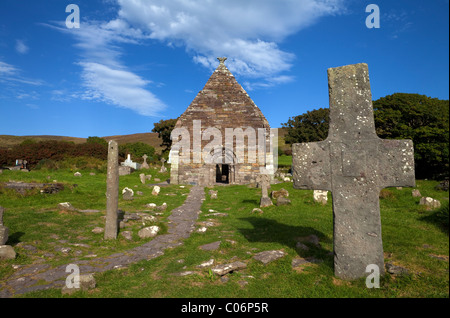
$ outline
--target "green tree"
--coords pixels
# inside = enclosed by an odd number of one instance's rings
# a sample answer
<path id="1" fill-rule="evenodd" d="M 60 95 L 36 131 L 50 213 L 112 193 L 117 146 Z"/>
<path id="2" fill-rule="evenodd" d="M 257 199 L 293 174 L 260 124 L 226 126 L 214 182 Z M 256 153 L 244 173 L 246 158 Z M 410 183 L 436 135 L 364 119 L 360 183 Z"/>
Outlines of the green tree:
<path id="1" fill-rule="evenodd" d="M 417 94 L 395 93 L 395 94 L 383 97 L 373 102 L 376 131 L 379 137 L 385 139 L 411 139 L 414 144 L 414 150 L 416 178 L 420 179 L 427 178 L 441 179 L 449 176 L 449 101 Z M 287 123 L 281 124 L 288 129 L 285 139 L 286 144 L 320 141 L 326 139 L 328 132 L 329 122 L 328 118 L 329 114 L 329 109 L 317 109 L 289 119 Z"/>
<path id="2" fill-rule="evenodd" d="M 317 110 L 309 111 L 307 113 L 290 118 L 287 123 L 282 123 L 282 126 L 287 128 L 287 133 L 285 137 L 285 143 L 288 144 L 310 142 L 325 140 L 328 134 L 329 120 L 329 109 L 321 108 Z"/>
<path id="3" fill-rule="evenodd" d="M 123 145 L 119 145 L 119 153 L 123 155 L 125 158 L 127 153 L 131 154 L 135 161 L 139 161 L 139 162 L 143 161 L 141 157 L 145 154 L 150 158 L 147 160 L 151 160 L 154 155 L 155 151 L 154 147 L 151 146 L 142 142 L 136 142 L 134 143 L 128 143 Z"/>
<path id="4" fill-rule="evenodd" d="M 108 142 L 104 139 L 100 137 L 94 136 L 89 136 L 86 141 L 86 143 L 95 143 L 100 144 L 106 146 L 108 145 Z"/>
<path id="5" fill-rule="evenodd" d="M 172 142 L 170 136 L 173 129 L 178 119 L 179 118 L 175 119 L 161 120 L 159 122 L 154 124 L 154 129 L 153 127 L 152 132 L 157 132 L 159 137 L 162 141 L 161 146 L 164 147 L 163 152 L 167 151 L 171 148 Z"/>
<path id="6" fill-rule="evenodd" d="M 417 94 L 396 93 L 379 99 L 373 102 L 374 108 L 376 130 L 379 137 L 389 139 L 410 139 L 414 142 L 416 178 L 439 178 L 448 177 L 449 161 L 449 100 L 441 100 Z"/>

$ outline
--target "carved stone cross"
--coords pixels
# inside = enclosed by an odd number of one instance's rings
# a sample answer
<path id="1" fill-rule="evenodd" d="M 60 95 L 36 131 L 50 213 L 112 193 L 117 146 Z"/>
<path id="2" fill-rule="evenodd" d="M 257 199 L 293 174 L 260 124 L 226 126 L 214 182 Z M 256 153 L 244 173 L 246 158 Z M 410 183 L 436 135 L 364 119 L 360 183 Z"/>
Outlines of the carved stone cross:
<path id="1" fill-rule="evenodd" d="M 329 135 L 325 141 L 293 145 L 293 170 L 294 188 L 301 189 L 327 190 L 332 192 L 334 223 L 334 270 L 337 277 L 349 280 L 367 276 L 366 267 L 370 264 L 378 265 L 380 274 L 384 274 L 384 262 L 379 201 L 380 189 L 391 186 L 415 186 L 413 143 L 409 140 L 382 140 L 376 134 L 373 113 L 372 99 L 367 64 L 356 64 L 328 69 L 328 76 L 330 107 Z"/>
<path id="2" fill-rule="evenodd" d="M 145 153 L 142 158 L 144 159 L 144 160 L 141 166 L 141 169 L 149 169 L 149 164 L 148 166 L 147 159 L 148 157 Z"/>
<path id="3" fill-rule="evenodd" d="M 268 195 L 268 187 L 270 187 L 270 175 L 266 174 L 259 174 L 256 179 L 256 182 L 258 182 L 262 190 L 262 195 L 260 201 L 260 207 L 265 207 L 273 205 L 272 201 Z"/>

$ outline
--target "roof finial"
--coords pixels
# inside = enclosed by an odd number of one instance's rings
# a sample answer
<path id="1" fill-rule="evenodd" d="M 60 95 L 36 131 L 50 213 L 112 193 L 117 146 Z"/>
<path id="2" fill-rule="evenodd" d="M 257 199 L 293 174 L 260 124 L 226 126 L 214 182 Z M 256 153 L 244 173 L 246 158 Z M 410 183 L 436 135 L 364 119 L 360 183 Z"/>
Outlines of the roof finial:
<path id="1" fill-rule="evenodd" d="M 224 62 L 228 59 L 225 57 L 218 57 L 217 59 L 219 60 L 220 64 L 224 64 Z"/>

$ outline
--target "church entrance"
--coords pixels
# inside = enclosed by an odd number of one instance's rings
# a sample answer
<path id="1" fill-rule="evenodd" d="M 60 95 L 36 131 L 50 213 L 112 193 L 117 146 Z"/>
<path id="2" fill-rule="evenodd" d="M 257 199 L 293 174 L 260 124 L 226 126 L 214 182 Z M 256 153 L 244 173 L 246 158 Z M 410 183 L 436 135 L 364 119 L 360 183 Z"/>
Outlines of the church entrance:
<path id="1" fill-rule="evenodd" d="M 216 183 L 220 183 L 229 184 L 230 182 L 230 168 L 228 164 L 216 164 Z"/>

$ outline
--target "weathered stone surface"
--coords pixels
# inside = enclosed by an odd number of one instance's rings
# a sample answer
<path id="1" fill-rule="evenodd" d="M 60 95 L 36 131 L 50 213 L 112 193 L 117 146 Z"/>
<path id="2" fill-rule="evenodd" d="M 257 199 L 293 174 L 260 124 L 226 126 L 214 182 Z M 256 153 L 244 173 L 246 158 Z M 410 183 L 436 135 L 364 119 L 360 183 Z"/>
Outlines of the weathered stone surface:
<path id="1" fill-rule="evenodd" d="M 146 178 L 144 173 L 142 173 L 139 175 L 141 183 L 144 184 L 145 184 L 146 180 Z"/>
<path id="2" fill-rule="evenodd" d="M 160 187 L 158 186 L 154 186 L 152 191 L 152 195 L 158 195 L 160 192 Z"/>
<path id="3" fill-rule="evenodd" d="M 57 207 L 58 207 L 59 210 L 66 211 L 76 211 L 76 210 L 72 205 L 70 202 L 61 202 L 63 203 L 59 203 Z"/>
<path id="4" fill-rule="evenodd" d="M 82 175 L 80 172 L 76 172 L 75 171 L 74 176 L 79 177 L 83 176 Z"/>
<path id="5" fill-rule="evenodd" d="M 145 153 L 142 158 L 144 159 L 144 160 L 140 168 L 141 169 L 149 169 L 149 164 L 148 166 L 147 159 L 148 157 Z"/>
<path id="6" fill-rule="evenodd" d="M 120 235 L 123 237 L 127 240 L 131 241 L 133 240 L 132 233 L 131 231 L 122 231 L 124 232 L 120 232 Z"/>
<path id="7" fill-rule="evenodd" d="M 211 199 L 217 199 L 218 197 L 218 191 L 216 190 L 217 191 L 213 190 L 209 190 L 209 194 Z"/>
<path id="8" fill-rule="evenodd" d="M 260 168 L 267 162 L 273 162 L 273 156 L 271 157 L 268 151 L 265 162 L 259 161 L 253 164 L 247 157 L 238 162 L 238 148 L 235 141 L 230 147 L 225 143 L 226 129 L 230 129 L 251 127 L 257 132 L 258 128 L 265 132 L 268 141 L 270 134 L 270 125 L 262 113 L 225 65 L 224 63 L 220 63 L 205 85 L 186 110 L 178 119 L 174 129 L 187 129 L 191 138 L 198 140 L 198 147 L 191 141 L 192 151 L 184 155 L 185 151 L 176 149 L 177 138 L 173 138 L 170 158 L 171 168 L 170 184 L 186 184 L 213 185 L 217 183 L 242 184 L 247 184 L 253 181 L 260 172 Z M 214 139 L 224 146 L 220 151 L 211 151 L 208 156 L 211 160 L 203 160 L 201 151 L 210 141 L 194 133 L 194 127 L 197 123 L 201 123 L 201 128 L 215 128 L 221 135 Z M 248 143 L 246 142 L 242 148 L 244 153 L 248 153 Z M 184 157 L 188 157 L 189 163 L 184 162 Z M 221 163 L 216 165 L 216 161 Z"/>
<path id="9" fill-rule="evenodd" d="M 198 265 L 197 264 L 197 268 L 204 268 L 212 266 L 214 263 L 214 259 L 211 259 L 209 260 Z"/>
<path id="10" fill-rule="evenodd" d="M 123 200 L 127 200 L 129 201 L 134 199 L 134 191 L 131 189 L 127 187 L 125 187 L 122 191 L 122 196 Z"/>
<path id="11" fill-rule="evenodd" d="M 407 274 L 408 272 L 408 270 L 406 268 L 392 264 L 393 263 L 388 263 L 385 265 L 388 273 L 395 275 Z"/>
<path id="12" fill-rule="evenodd" d="M 16 255 L 16 253 L 11 245 L 0 245 L 0 260 L 6 260 L 15 259 Z"/>
<path id="13" fill-rule="evenodd" d="M 134 170 L 134 169 L 128 166 L 120 166 L 118 167 L 119 171 L 119 176 L 130 175 Z"/>
<path id="14" fill-rule="evenodd" d="M 99 227 L 95 227 L 91 232 L 95 234 L 99 234 L 104 232 L 104 228 Z"/>
<path id="15" fill-rule="evenodd" d="M 441 205 L 440 201 L 432 198 L 430 197 L 422 197 L 420 200 L 419 204 L 421 205 L 425 205 L 428 209 L 435 209 L 440 207 Z"/>
<path id="16" fill-rule="evenodd" d="M 413 189 L 412 192 L 412 196 L 415 197 L 421 197 L 421 194 L 419 190 L 417 189 Z"/>
<path id="17" fill-rule="evenodd" d="M 289 197 L 289 193 L 286 189 L 282 188 L 280 190 L 276 191 L 272 191 L 271 195 L 272 197 L 272 199 L 279 199 L 277 198 L 282 197 L 286 198 Z"/>
<path id="18" fill-rule="evenodd" d="M 160 230 L 161 229 L 157 226 L 149 226 L 151 227 L 146 227 L 142 229 L 138 232 L 138 235 L 141 239 L 155 237 Z"/>
<path id="19" fill-rule="evenodd" d="M 261 192 L 260 207 L 267 207 L 273 205 L 273 203 L 269 197 L 268 194 L 268 189 L 270 186 L 270 181 L 271 177 L 269 175 L 265 174 L 259 174 L 256 179 L 261 188 Z"/>
<path id="20" fill-rule="evenodd" d="M 255 208 L 250 212 L 253 213 L 263 214 L 263 210 L 262 210 L 259 208 Z"/>
<path id="21" fill-rule="evenodd" d="M 5 209 L 1 206 L 0 207 L 0 225 L 4 225 L 3 222 L 3 217 Z"/>
<path id="22" fill-rule="evenodd" d="M 314 202 L 319 203 L 323 205 L 326 205 L 328 201 L 328 196 L 327 198 L 328 192 L 329 191 L 318 190 L 314 190 L 313 195 Z"/>
<path id="23" fill-rule="evenodd" d="M 118 156 L 119 148 L 117 142 L 111 139 L 108 144 L 107 180 L 107 191 L 106 195 L 107 199 L 106 206 L 106 220 L 104 238 L 107 239 L 116 239 L 118 231 L 118 209 L 119 177 Z"/>
<path id="24" fill-rule="evenodd" d="M 8 240 L 9 236 L 9 229 L 6 227 L 2 225 L 0 225 L 0 245 L 5 245 Z"/>
<path id="25" fill-rule="evenodd" d="M 252 257 L 254 258 L 254 259 L 259 261 L 266 265 L 271 262 L 283 257 L 287 255 L 284 251 L 280 250 L 271 250 L 269 251 L 265 251 L 258 253 Z"/>
<path id="26" fill-rule="evenodd" d="M 240 261 L 236 261 L 228 264 L 218 265 L 211 269 L 213 273 L 218 274 L 216 275 L 222 276 L 231 272 L 239 270 L 245 269 L 247 265 L 244 263 Z"/>
<path id="27" fill-rule="evenodd" d="M 220 247 L 221 241 L 217 241 L 215 242 L 214 242 L 200 246 L 198 247 L 201 249 L 207 251 L 217 250 Z"/>
<path id="28" fill-rule="evenodd" d="M 96 281 L 93 274 L 81 274 L 83 275 L 79 275 L 79 288 L 72 287 L 72 288 L 65 286 L 61 289 L 62 294 L 69 294 L 69 295 L 75 292 L 82 290 L 86 291 L 92 289 L 96 288 Z"/>
<path id="29" fill-rule="evenodd" d="M 24 195 L 26 194 L 28 190 L 37 189 L 35 188 L 40 189 L 40 192 L 43 193 L 53 194 L 57 193 L 62 190 L 64 190 L 64 185 L 61 183 L 57 183 L 55 179 L 54 181 L 53 179 L 54 183 L 36 183 L 14 182 L 7 182 L 2 184 L 2 186 L 6 188 L 13 189 L 19 193 Z"/>
<path id="30" fill-rule="evenodd" d="M 276 202 L 276 205 L 279 206 L 286 205 L 290 205 L 291 203 L 291 202 L 288 198 L 284 197 L 279 197 Z"/>
<path id="31" fill-rule="evenodd" d="M 381 222 L 379 208 L 379 193 L 382 188 L 393 186 L 415 186 L 413 141 L 407 140 L 382 140 L 376 134 L 367 64 L 356 64 L 328 69 L 328 77 L 330 101 L 330 113 L 329 134 L 325 141 L 293 145 L 293 165 L 294 189 L 314 189 L 332 191 L 333 195 L 335 275 L 343 279 L 356 279 L 368 275 L 365 271 L 367 264 L 378 264 L 382 275 L 384 270 L 384 260 L 381 233 Z"/>

